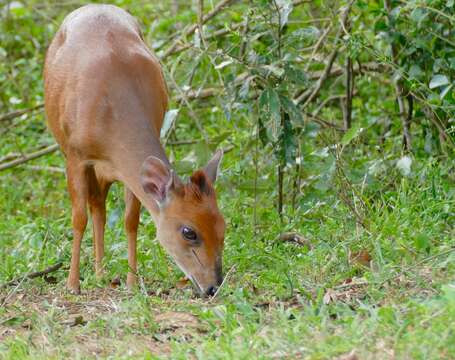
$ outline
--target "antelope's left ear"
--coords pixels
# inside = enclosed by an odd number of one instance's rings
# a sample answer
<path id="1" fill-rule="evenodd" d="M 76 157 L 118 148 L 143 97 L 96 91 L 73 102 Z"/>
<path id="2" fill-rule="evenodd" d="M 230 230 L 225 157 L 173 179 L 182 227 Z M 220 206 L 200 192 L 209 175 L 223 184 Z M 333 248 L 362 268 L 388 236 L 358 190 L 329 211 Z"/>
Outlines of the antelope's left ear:
<path id="1" fill-rule="evenodd" d="M 220 165 L 223 155 L 223 151 L 224 150 L 220 149 L 215 152 L 215 153 L 204 168 L 203 170 L 206 175 L 213 184 L 216 180 L 219 170 Z"/>

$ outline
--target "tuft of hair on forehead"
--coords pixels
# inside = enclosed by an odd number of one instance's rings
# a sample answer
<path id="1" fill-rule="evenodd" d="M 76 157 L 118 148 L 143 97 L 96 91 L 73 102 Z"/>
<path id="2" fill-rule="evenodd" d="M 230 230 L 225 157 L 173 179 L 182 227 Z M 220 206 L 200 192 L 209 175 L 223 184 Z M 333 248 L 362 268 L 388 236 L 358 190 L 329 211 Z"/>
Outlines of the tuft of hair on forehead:
<path id="1" fill-rule="evenodd" d="M 201 170 L 196 170 L 190 178 L 189 183 L 185 186 L 186 192 L 185 190 L 186 195 L 189 195 L 199 200 L 202 200 L 203 195 L 210 196 L 214 195 L 214 190 L 213 186 L 205 173 Z"/>

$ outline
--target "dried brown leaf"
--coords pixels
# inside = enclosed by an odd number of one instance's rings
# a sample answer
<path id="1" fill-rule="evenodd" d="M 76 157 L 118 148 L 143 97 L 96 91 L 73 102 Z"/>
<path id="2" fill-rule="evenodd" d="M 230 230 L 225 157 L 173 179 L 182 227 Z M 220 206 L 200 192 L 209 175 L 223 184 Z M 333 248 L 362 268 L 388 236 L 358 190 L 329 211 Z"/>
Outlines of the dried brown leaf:
<path id="1" fill-rule="evenodd" d="M 288 242 L 293 243 L 300 246 L 307 246 L 310 250 L 311 248 L 311 243 L 300 234 L 295 232 L 287 232 L 280 234 L 280 235 L 278 239 L 283 242 Z"/>
<path id="2" fill-rule="evenodd" d="M 190 280 L 187 278 L 185 277 L 178 280 L 175 286 L 178 289 L 183 289 L 191 285 Z"/>
<path id="3" fill-rule="evenodd" d="M 359 265 L 367 267 L 370 267 L 371 263 L 372 257 L 368 250 L 364 249 L 359 251 L 349 253 L 349 261 L 351 265 Z"/>
<path id="4" fill-rule="evenodd" d="M 114 289 L 120 286 L 121 284 L 120 276 L 117 276 L 113 278 L 110 283 L 110 287 Z"/>

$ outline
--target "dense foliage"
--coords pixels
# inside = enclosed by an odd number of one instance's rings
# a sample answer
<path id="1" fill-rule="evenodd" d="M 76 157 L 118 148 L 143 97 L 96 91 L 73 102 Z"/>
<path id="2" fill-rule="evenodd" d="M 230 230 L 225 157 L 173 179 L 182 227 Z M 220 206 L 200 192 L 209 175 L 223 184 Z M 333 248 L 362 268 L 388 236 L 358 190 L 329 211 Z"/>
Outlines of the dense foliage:
<path id="1" fill-rule="evenodd" d="M 147 42 L 162 62 L 171 100 L 162 135 L 168 154 L 178 172 L 183 175 L 202 165 L 218 146 L 226 150 L 218 193 L 228 224 L 224 267 L 233 271 L 220 297 L 212 305 L 191 298 L 191 291 L 173 289 L 180 275 L 153 238 L 154 230 L 149 215 L 142 213 L 139 258 L 143 286 L 130 298 L 120 291 L 110 300 L 117 304 L 98 317 L 83 313 L 89 324 L 82 328 L 65 326 L 62 320 L 70 310 L 61 304 L 83 301 L 64 293 L 65 271 L 56 272 L 54 282 L 43 279 L 0 290 L 0 357 L 34 356 L 33 346 L 44 356 L 67 356 L 74 342 L 81 345 L 78 354 L 122 355 L 122 345 L 134 343 L 132 354 L 142 354 L 151 338 L 162 356 L 171 346 L 175 356 L 208 358 L 295 357 L 327 358 L 356 350 L 362 357 L 450 358 L 455 356 L 454 222 L 455 72 L 454 0 L 310 1 L 286 0 L 224 1 L 221 9 L 216 1 L 137 1 L 119 0 L 111 2 L 130 11 L 140 22 Z M 43 101 L 42 70 L 46 48 L 64 17 L 85 1 L 27 1 L 0 2 L 0 115 L 0 150 L 0 167 L 55 143 L 46 127 L 41 105 Z M 71 245 L 70 210 L 63 173 L 64 161 L 60 153 L 54 153 L 0 171 L 0 283 L 69 258 Z M 85 236 L 83 267 L 84 289 L 104 288 L 114 276 L 127 274 L 126 243 L 122 225 L 123 204 L 121 186 L 115 186 L 110 196 L 107 238 L 107 279 L 100 283 L 93 277 L 90 233 Z M 193 313 L 205 327 L 182 332 L 161 328 L 155 312 L 169 309 Z M 303 235 L 305 244 L 279 235 L 290 231 Z M 93 335 L 100 340 L 91 351 L 82 339 Z M 87 308 L 98 306 L 92 295 L 86 295 Z M 35 301 L 19 294 L 32 293 Z M 31 320 L 27 333 L 22 323 Z M 26 344 L 27 335 L 36 345 Z M 9 328 L 17 337 L 7 337 Z"/>

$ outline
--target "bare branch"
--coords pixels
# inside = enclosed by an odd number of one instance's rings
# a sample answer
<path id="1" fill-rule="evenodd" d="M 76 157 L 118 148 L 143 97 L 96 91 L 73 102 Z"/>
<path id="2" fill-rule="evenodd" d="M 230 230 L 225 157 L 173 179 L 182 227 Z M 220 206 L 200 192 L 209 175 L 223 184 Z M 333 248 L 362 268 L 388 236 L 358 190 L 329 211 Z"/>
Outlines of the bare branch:
<path id="1" fill-rule="evenodd" d="M 11 120 L 20 116 L 26 113 L 32 112 L 36 110 L 41 109 L 44 107 L 44 104 L 39 104 L 35 106 L 27 109 L 14 111 L 0 116 L 0 122 L 5 121 Z"/>
<path id="2" fill-rule="evenodd" d="M 202 17 L 201 21 L 197 23 L 192 25 L 184 31 L 182 35 L 175 39 L 169 48 L 161 55 L 160 59 L 163 60 L 175 52 L 178 48 L 179 44 L 182 40 L 184 38 L 191 35 L 195 32 L 199 25 L 201 26 L 221 12 L 224 8 L 232 3 L 237 0 L 221 0 L 215 7 L 215 8 L 206 15 Z"/>
<path id="3" fill-rule="evenodd" d="M 306 97 L 306 92 L 300 96 L 296 99 L 296 103 L 299 104 L 303 102 L 303 106 L 304 108 L 317 97 L 321 88 L 325 81 L 328 77 L 331 72 L 332 67 L 339 50 L 338 43 L 342 35 L 343 31 L 342 31 L 345 26 L 348 19 L 348 15 L 353 3 L 353 0 L 351 0 L 344 10 L 341 17 L 341 22 L 342 26 L 338 29 L 337 34 L 335 38 L 334 45 L 335 47 L 331 54 L 329 55 L 326 67 L 321 76 L 318 80 L 315 87 L 311 93 Z"/>
<path id="4" fill-rule="evenodd" d="M 404 91 L 402 83 L 399 79 L 394 84 L 396 93 L 399 110 L 399 115 L 401 120 L 403 131 L 403 143 L 405 151 L 412 151 L 412 144 L 411 140 L 409 116 L 407 115 L 404 100 Z M 395 65 L 396 61 L 398 55 L 396 46 L 392 42 L 391 47 L 392 60 Z M 384 8 L 389 15 L 391 11 L 391 7 L 390 0 L 384 0 Z"/>
<path id="5" fill-rule="evenodd" d="M 220 93 L 222 89 L 216 88 L 205 88 L 207 89 L 194 90 L 190 90 L 185 92 L 185 97 L 181 94 L 176 95 L 174 99 L 176 99 L 174 100 L 179 103 L 185 101 L 186 96 L 186 100 L 190 100 L 203 99 L 214 96 Z"/>
<path id="6" fill-rule="evenodd" d="M 62 174 L 65 174 L 66 172 L 63 168 L 51 166 L 42 166 L 28 165 L 24 165 L 24 168 L 35 171 L 44 171 Z"/>
<path id="7" fill-rule="evenodd" d="M 58 150 L 59 148 L 59 144 L 55 144 L 35 152 L 26 155 L 18 159 L 2 164 L 0 164 L 0 171 L 8 169 L 29 161 L 40 157 L 49 154 Z"/>
<path id="8" fill-rule="evenodd" d="M 16 285 L 26 279 L 32 279 L 44 276 L 56 271 L 62 267 L 63 266 L 63 262 L 57 262 L 57 263 L 41 271 L 32 272 L 30 273 L 20 277 L 12 280 L 0 286 L 0 288 L 5 288 L 7 287 Z"/>

